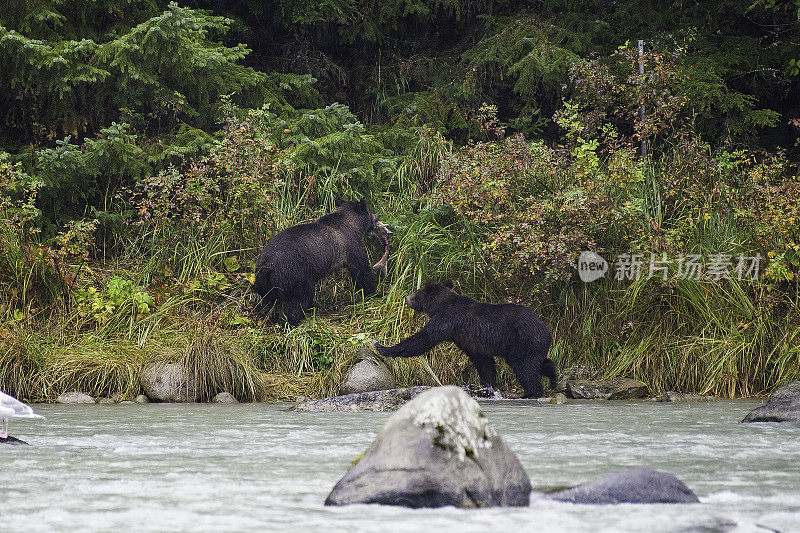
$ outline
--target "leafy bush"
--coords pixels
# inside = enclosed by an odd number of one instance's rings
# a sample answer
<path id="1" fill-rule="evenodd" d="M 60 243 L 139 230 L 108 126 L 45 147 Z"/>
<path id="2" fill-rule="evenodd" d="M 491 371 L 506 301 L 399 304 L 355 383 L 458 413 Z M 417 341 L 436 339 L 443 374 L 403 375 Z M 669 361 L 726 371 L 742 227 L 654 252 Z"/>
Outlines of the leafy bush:
<path id="1" fill-rule="evenodd" d="M 98 325 L 102 325 L 114 317 L 118 320 L 125 320 L 129 318 L 135 320 L 151 312 L 156 306 L 154 299 L 146 292 L 134 286 L 132 281 L 115 276 L 108 281 L 105 291 L 99 291 L 93 286 L 76 290 L 75 297 L 78 315 L 93 321 Z"/>

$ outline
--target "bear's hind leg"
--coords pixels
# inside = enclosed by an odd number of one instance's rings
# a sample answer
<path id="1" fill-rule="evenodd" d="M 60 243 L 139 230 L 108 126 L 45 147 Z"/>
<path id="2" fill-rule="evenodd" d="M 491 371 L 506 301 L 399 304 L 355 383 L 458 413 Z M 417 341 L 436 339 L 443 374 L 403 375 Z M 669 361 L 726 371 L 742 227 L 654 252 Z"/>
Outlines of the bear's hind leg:
<path id="1" fill-rule="evenodd" d="M 541 381 L 541 364 L 537 362 L 530 357 L 525 355 L 518 355 L 514 356 L 510 356 L 506 359 L 524 390 L 524 398 L 540 398 L 543 394 L 543 387 Z"/>
<path id="2" fill-rule="evenodd" d="M 312 306 L 314 291 L 313 285 L 309 287 L 304 286 L 295 290 L 291 297 L 287 297 L 284 302 L 284 313 L 289 324 L 294 327 L 298 325 L 306 316 Z"/>
<path id="3" fill-rule="evenodd" d="M 265 319 L 269 317 L 278 300 L 278 299 L 274 294 L 275 291 L 271 291 L 271 292 L 264 295 L 263 296 L 259 295 L 258 301 L 255 307 L 254 311 L 259 315 Z"/>

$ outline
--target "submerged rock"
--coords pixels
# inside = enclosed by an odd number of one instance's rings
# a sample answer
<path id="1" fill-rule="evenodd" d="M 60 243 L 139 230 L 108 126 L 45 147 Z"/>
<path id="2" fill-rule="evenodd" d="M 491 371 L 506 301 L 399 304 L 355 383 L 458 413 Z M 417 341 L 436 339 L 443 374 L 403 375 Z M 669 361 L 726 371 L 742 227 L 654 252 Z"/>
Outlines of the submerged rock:
<path id="1" fill-rule="evenodd" d="M 291 409 L 295 411 L 320 412 L 341 411 L 395 411 L 419 394 L 431 388 L 429 387 L 416 386 L 407 388 L 401 388 L 343 395 L 330 398 L 316 399 L 303 399 Z"/>
<path id="2" fill-rule="evenodd" d="M 588 504 L 652 503 L 699 503 L 699 498 L 686 485 L 673 475 L 648 468 L 636 468 L 606 476 L 601 480 L 552 494 L 550 498 L 559 501 L 571 503 Z"/>
<path id="3" fill-rule="evenodd" d="M 406 506 L 413 508 L 451 506 L 466 508 L 500 506 L 528 506 L 531 489 L 530 480 L 516 456 L 505 444 L 484 416 L 477 402 L 458 387 L 436 387 L 420 394 L 389 418 L 368 450 L 334 487 L 326 500 L 325 505 L 372 503 Z"/>
<path id="4" fill-rule="evenodd" d="M 653 398 L 653 401 L 660 402 L 696 402 L 713 401 L 714 397 L 699 394 L 674 392 L 675 391 L 669 391 L 657 397 Z"/>
<path id="5" fill-rule="evenodd" d="M 567 383 L 567 395 L 572 398 L 581 399 L 603 399 L 612 400 L 633 399 L 646 397 L 648 393 L 648 387 L 643 383 L 636 380 L 625 378 L 610 378 L 596 381 L 586 380 L 572 380 Z"/>
<path id="6" fill-rule="evenodd" d="M 182 365 L 177 363 L 157 362 L 144 369 L 140 376 L 140 384 L 145 394 L 151 401 L 164 402 L 195 402 L 198 397 L 196 382 L 189 374 L 186 368 Z"/>
<path id="7" fill-rule="evenodd" d="M 211 403 L 234 404 L 239 403 L 237 399 L 229 392 L 221 392 L 214 396 Z"/>
<path id="8" fill-rule="evenodd" d="M 774 391 L 768 399 L 766 404 L 751 411 L 741 422 L 787 422 L 800 423 L 800 381 L 795 381 Z"/>
<path id="9" fill-rule="evenodd" d="M 0 438 L 0 444 L 17 445 L 23 445 L 30 446 L 28 445 L 30 444 L 25 441 L 16 438 L 12 436 L 9 436 L 5 438 Z"/>
<path id="10" fill-rule="evenodd" d="M 352 367 L 345 382 L 340 389 L 341 395 L 381 390 L 387 390 L 394 389 L 396 385 L 393 375 L 386 364 L 373 358 L 366 358 Z"/>
<path id="11" fill-rule="evenodd" d="M 66 404 L 94 404 L 96 403 L 95 399 L 88 395 L 82 392 L 76 391 L 69 391 L 61 394 L 57 399 L 57 403 Z"/>

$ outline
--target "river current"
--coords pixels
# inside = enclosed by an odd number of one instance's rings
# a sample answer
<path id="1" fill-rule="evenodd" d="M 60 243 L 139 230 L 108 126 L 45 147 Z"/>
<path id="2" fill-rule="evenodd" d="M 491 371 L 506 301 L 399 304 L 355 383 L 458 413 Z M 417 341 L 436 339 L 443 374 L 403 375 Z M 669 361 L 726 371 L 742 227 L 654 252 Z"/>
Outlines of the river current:
<path id="1" fill-rule="evenodd" d="M 131 404 L 76 406 L 34 405 L 47 421 L 11 420 L 10 434 L 29 442 L 32 446 L 1 446 L 0 453 L 0 529 L 4 532 L 73 531 L 119 532 L 248 531 L 393 532 L 455 531 L 682 532 L 800 532 L 800 426 L 738 423 L 759 401 L 722 401 L 703 403 L 599 402 L 553 405 L 501 400 L 481 402 L 484 412 L 525 467 L 535 490 L 530 507 L 463 510 L 452 508 L 413 510 L 390 506 L 362 505 L 332 508 L 322 505 L 328 493 L 349 467 L 351 461 L 367 448 L 390 413 L 288 413 L 286 404 Z M 597 479 L 604 475 L 640 465 L 673 473 L 700 496 L 700 505 L 636 505 L 592 506 L 550 502 L 539 494 Z"/>

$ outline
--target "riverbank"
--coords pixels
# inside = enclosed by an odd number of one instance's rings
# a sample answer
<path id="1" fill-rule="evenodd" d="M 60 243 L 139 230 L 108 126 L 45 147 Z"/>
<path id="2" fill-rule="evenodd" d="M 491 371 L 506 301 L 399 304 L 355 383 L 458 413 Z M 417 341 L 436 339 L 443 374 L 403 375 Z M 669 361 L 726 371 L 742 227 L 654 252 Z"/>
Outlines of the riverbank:
<path id="1" fill-rule="evenodd" d="M 282 326 L 271 320 L 263 321 L 252 313 L 253 296 L 241 273 L 222 275 L 224 286 L 212 291 L 205 287 L 164 297 L 161 304 L 145 315 L 114 308 L 100 324 L 82 314 L 80 305 L 70 315 L 53 314 L 45 321 L 11 320 L 0 328 L 0 388 L 25 401 L 52 402 L 63 392 L 78 390 L 94 396 L 130 401 L 142 392 L 139 376 L 146 367 L 157 361 L 183 364 L 200 385 L 199 399 L 209 400 L 218 392 L 231 392 L 239 401 L 293 401 L 298 397 L 336 396 L 351 367 L 359 361 L 358 348 L 372 338 L 389 344 L 416 332 L 425 321 L 403 306 L 405 277 L 380 279 L 382 294 L 362 301 L 344 274 L 327 279 L 318 292 L 316 313 L 294 329 Z M 613 294 L 613 287 L 582 288 L 597 301 L 566 307 L 538 307 L 555 336 L 550 355 L 558 364 L 562 377 L 589 379 L 628 377 L 645 383 L 652 397 L 670 391 L 705 394 L 722 398 L 764 396 L 778 386 L 800 378 L 791 328 L 764 359 L 745 360 L 750 353 L 743 343 L 765 341 L 746 326 L 705 338 L 669 330 L 654 306 L 646 315 L 643 309 L 664 291 L 652 283 L 643 286 L 631 285 L 616 295 L 614 301 L 600 301 L 601 293 Z M 478 387 L 478 375 L 466 355 L 449 342 L 437 347 L 425 358 L 387 360 L 398 387 L 444 384 Z M 498 384 L 506 396 L 522 393 L 510 368 L 498 357 Z M 696 289 L 722 301 L 722 287 L 698 284 Z M 572 323 L 591 320 L 591 328 L 575 328 Z M 632 293 L 641 301 L 631 307 L 627 295 Z M 721 303 L 712 320 L 726 311 Z M 622 329 L 616 337 L 608 331 L 616 326 Z M 592 339 L 592 332 L 604 331 L 603 336 Z M 764 315 L 753 317 L 765 327 Z M 735 309 L 725 319 L 737 320 Z M 767 347 L 752 345 L 763 354 Z"/>

